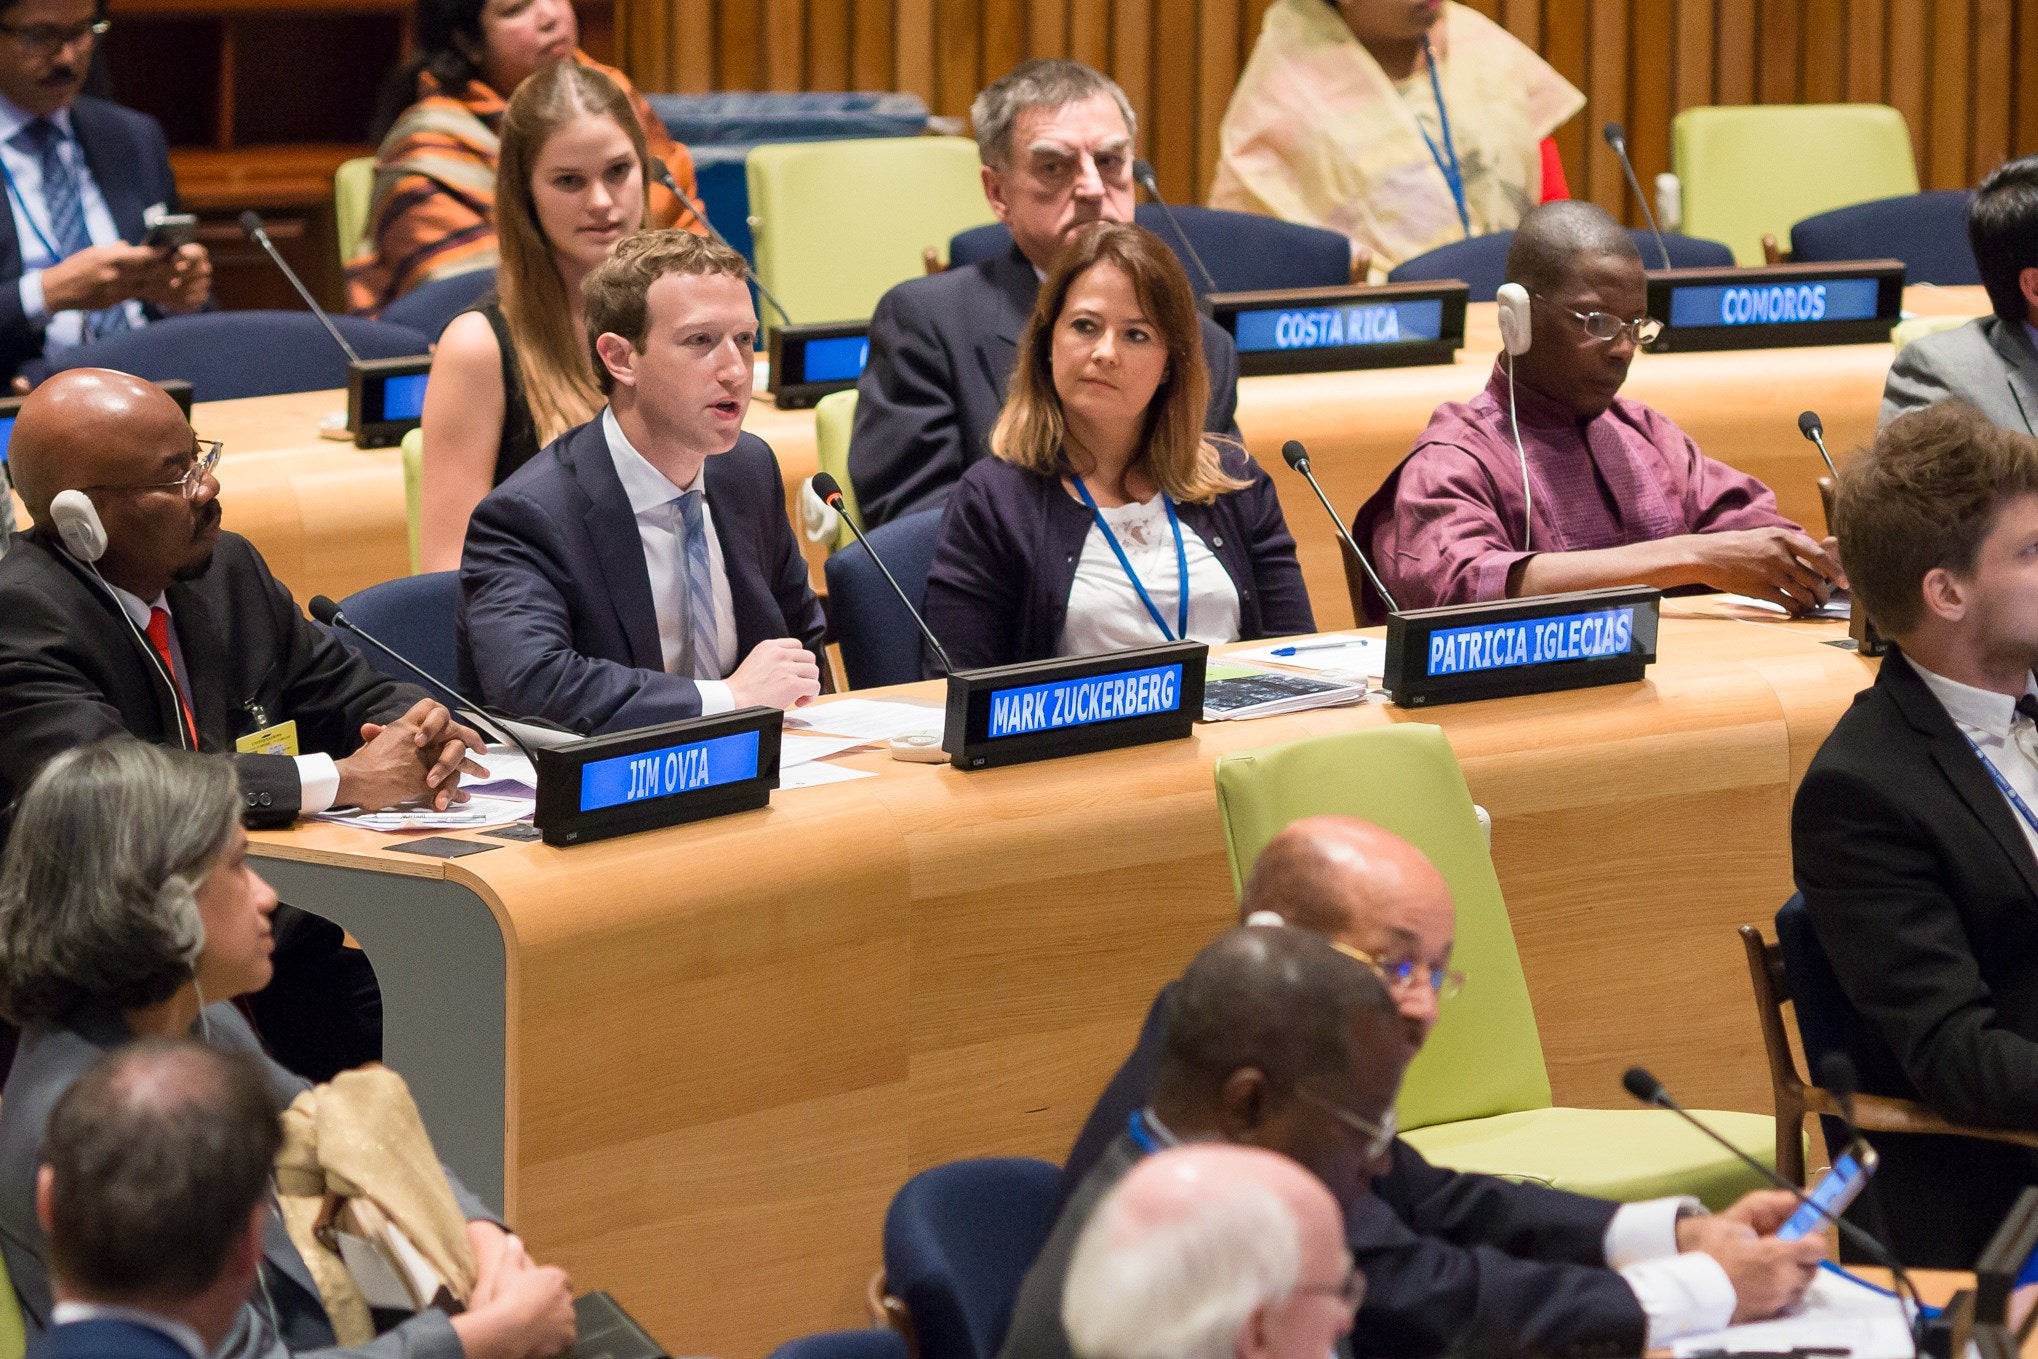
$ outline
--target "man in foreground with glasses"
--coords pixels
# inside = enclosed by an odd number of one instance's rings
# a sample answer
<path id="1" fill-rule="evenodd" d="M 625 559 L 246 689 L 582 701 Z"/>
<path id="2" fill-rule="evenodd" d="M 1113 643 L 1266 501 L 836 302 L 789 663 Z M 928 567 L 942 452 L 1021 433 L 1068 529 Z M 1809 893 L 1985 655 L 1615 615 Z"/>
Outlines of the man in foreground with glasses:
<path id="1" fill-rule="evenodd" d="M 215 443 L 198 440 L 175 402 L 150 383 L 104 369 L 73 369 L 50 378 L 22 404 L 10 444 L 10 467 L 34 524 L 0 560 L 0 807 L 10 806 L 48 760 L 66 750 L 123 733 L 160 745 L 234 755 L 249 826 L 279 826 L 339 804 L 376 809 L 420 799 L 442 808 L 460 798 L 459 775 L 481 772 L 466 756 L 484 743 L 419 688 L 389 680 L 305 617 L 246 540 L 222 530 Z M 257 1021 L 278 1058 L 314 1081 L 380 1056 L 380 1006 L 372 972 L 358 950 L 343 948 L 341 930 L 286 906 L 275 917 L 277 981 L 253 1000 Z M 103 540 L 89 562 L 59 535 L 58 512 L 81 513 L 75 494 L 81 493 Z"/>
<path id="2" fill-rule="evenodd" d="M 0 162 L 7 202 L 0 222 L 0 376 L 12 376 L 28 359 L 134 328 L 163 315 L 196 311 L 210 298 L 211 265 L 206 249 L 194 241 L 149 236 L 155 215 L 177 212 L 177 193 L 161 127 L 145 115 L 80 92 L 98 40 L 108 29 L 104 0 L 0 0 Z"/>
<path id="3" fill-rule="evenodd" d="M 1412 609 L 1629 584 L 1710 588 L 1760 597 L 1798 613 L 1823 604 L 1843 577 L 1832 541 L 1818 542 L 1778 512 L 1774 494 L 1760 482 L 1702 454 L 1693 441 L 1662 413 L 1619 395 L 1638 347 L 1654 338 L 1661 326 L 1647 316 L 1644 266 L 1630 235 L 1596 205 L 1566 200 L 1537 208 L 1524 219 L 1509 250 L 1507 278 L 1525 292 L 1526 344 L 1500 357 L 1484 390 L 1470 401 L 1440 406 L 1412 451 L 1360 511 L 1352 528 L 1402 608 Z M 1384 619 L 1384 604 L 1368 589 L 1364 610 L 1369 622 Z"/>
<path id="4" fill-rule="evenodd" d="M 1433 1166 L 1394 1133 L 1391 1108 L 1370 1195 L 1344 1203 L 1349 1243 L 1369 1285 L 1353 1334 L 1357 1353 L 1391 1359 L 1445 1354 L 1542 1355 L 1584 1352 L 1635 1354 L 1687 1334 L 1771 1316 L 1798 1302 L 1823 1256 L 1823 1236 L 1781 1243 L 1772 1236 L 1796 1205 L 1790 1196 L 1775 1191 L 1751 1194 L 1718 1216 L 1706 1216 L 1696 1200 L 1670 1199 L 1627 1205 Z M 1256 862 L 1241 901 L 1246 920 L 1271 932 L 1317 935 L 1376 973 L 1393 1002 L 1411 1050 L 1419 1049 L 1438 1019 L 1438 1002 L 1466 983 L 1451 967 L 1456 913 L 1446 882 L 1418 849 L 1386 830 L 1351 817 L 1298 820 L 1274 838 Z M 1156 1084 L 1155 1068 L 1179 1021 L 1176 984 L 1158 997 L 1133 1052 L 1098 1102 L 1064 1169 L 1064 1190 L 1098 1161 L 1099 1149 Z"/>

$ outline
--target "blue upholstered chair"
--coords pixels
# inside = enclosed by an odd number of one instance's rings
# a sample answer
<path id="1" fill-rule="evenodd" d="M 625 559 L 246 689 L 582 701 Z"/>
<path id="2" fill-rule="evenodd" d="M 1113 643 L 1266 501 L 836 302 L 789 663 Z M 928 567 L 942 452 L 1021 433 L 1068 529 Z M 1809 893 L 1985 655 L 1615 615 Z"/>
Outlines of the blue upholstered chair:
<path id="1" fill-rule="evenodd" d="M 1185 206 L 1174 208 L 1182 229 L 1223 291 L 1249 291 L 1347 285 L 1350 281 L 1350 242 L 1338 233 L 1249 213 Z M 1001 223 L 961 232 L 950 240 L 949 267 L 954 268 L 1003 254 L 1012 248 L 1010 233 Z M 1153 233 L 1179 255 L 1199 297 L 1206 291 L 1202 277 L 1182 250 L 1181 239 L 1157 205 L 1141 204 L 1135 210 L 1137 224 Z"/>
<path id="2" fill-rule="evenodd" d="M 27 364 L 21 371 L 33 383 L 72 367 L 104 367 L 150 380 L 181 379 L 192 383 L 194 401 L 209 401 L 345 387 L 347 360 L 312 314 L 292 311 L 215 311 L 165 319 Z M 341 316 L 335 323 L 362 359 L 422 355 L 430 350 L 427 336 L 406 326 Z"/>
<path id="3" fill-rule="evenodd" d="M 450 321 L 495 287 L 497 271 L 490 267 L 425 284 L 407 293 L 382 309 L 379 319 L 386 323 L 406 326 L 421 333 L 435 344 Z"/>
<path id="4" fill-rule="evenodd" d="M 918 1359 L 993 1359 L 1004 1340 L 1020 1283 L 1051 1231 L 1060 1172 L 1052 1163 L 1021 1158 L 992 1158 L 957 1161 L 924 1171 L 903 1185 L 889 1207 L 884 1228 L 884 1294 L 886 1308 Z"/>
<path id="5" fill-rule="evenodd" d="M 340 602 L 348 619 L 401 652 L 441 683 L 426 687 L 433 697 L 452 707 L 460 702 L 445 686 L 458 684 L 456 620 L 459 597 L 458 572 L 446 571 L 397 578 L 356 592 Z M 402 682 L 423 685 L 421 678 L 380 649 L 344 630 L 335 630 L 337 636 L 357 649 L 377 672 Z"/>
<path id="6" fill-rule="evenodd" d="M 1388 274 L 1389 283 L 1459 279 L 1469 284 L 1471 302 L 1491 302 L 1505 279 L 1506 260 L 1514 232 L 1505 230 L 1452 243 L 1402 263 Z M 1663 240 L 1674 268 L 1731 267 L 1735 261 L 1730 248 L 1718 242 L 1666 232 Z M 1630 232 L 1647 268 L 1661 267 L 1661 256 L 1651 232 L 1632 228 Z"/>
<path id="7" fill-rule="evenodd" d="M 895 1331 L 883 1327 L 820 1333 L 788 1341 L 771 1352 L 767 1359 L 908 1359 L 909 1352 L 903 1337 Z"/>
<path id="8" fill-rule="evenodd" d="M 1906 263 L 1906 282 L 1947 286 L 1978 285 L 1981 280 L 1969 240 L 1967 222 L 1971 194 L 1964 190 L 1943 190 L 1887 198 L 1833 210 L 1801 220 L 1791 228 L 1792 261 L 1809 263 L 1882 258 L 1898 258 Z"/>
<path id="9" fill-rule="evenodd" d="M 918 627 L 862 544 L 853 542 L 829 556 L 825 565 L 831 615 L 849 686 L 854 689 L 913 682 L 922 678 L 922 640 Z M 943 511 L 938 507 L 914 512 L 871 531 L 868 536 L 916 607 L 921 607 Z"/>

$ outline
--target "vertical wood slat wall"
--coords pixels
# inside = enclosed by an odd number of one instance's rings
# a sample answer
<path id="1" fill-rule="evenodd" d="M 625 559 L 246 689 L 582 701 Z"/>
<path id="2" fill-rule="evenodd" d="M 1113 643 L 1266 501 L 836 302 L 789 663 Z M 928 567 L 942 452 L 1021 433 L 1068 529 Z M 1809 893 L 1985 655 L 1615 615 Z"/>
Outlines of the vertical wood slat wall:
<path id="1" fill-rule="evenodd" d="M 1692 105 L 1782 102 L 1880 102 L 1897 106 L 1909 121 L 1922 183 L 1929 188 L 1962 188 L 2011 155 L 2038 151 L 2038 0 L 1468 0 L 1539 51 L 1590 98 L 1585 112 L 1556 134 L 1573 191 L 1631 219 L 1617 162 L 1598 135 L 1606 121 L 1622 121 L 1643 183 L 1670 166 L 1670 118 Z M 1026 56 L 1069 56 L 1107 70 L 1122 84 L 1142 117 L 1142 150 L 1154 163 L 1164 190 L 1177 201 L 1200 201 L 1210 181 L 1223 109 L 1271 0 L 616 0 L 618 56 L 644 90 L 907 90 L 921 95 L 938 114 L 963 117 L 976 90 Z"/>

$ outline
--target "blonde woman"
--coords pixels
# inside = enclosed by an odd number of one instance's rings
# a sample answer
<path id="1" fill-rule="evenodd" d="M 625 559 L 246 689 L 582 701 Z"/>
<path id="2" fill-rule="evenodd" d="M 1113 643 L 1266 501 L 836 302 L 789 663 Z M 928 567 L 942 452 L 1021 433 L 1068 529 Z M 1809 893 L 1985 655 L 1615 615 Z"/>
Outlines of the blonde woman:
<path id="1" fill-rule="evenodd" d="M 582 313 L 581 282 L 623 239 L 639 230 L 646 212 L 647 145 L 624 92 L 597 70 L 570 61 L 543 68 L 517 88 L 504 117 L 496 191 L 501 258 L 497 290 L 449 324 L 436 349 L 422 420 L 424 451 L 421 509 L 421 567 L 427 571 L 458 569 L 469 516 L 483 496 L 564 431 L 592 419 L 605 403 L 594 376 Z"/>
<path id="2" fill-rule="evenodd" d="M 1042 285 L 1021 346 L 1009 396 L 990 438 L 993 457 L 969 468 L 948 502 L 926 591 L 927 619 L 958 668 L 1110 652 L 1188 638 L 1212 643 L 1311 632 L 1315 626 L 1293 546 L 1270 478 L 1236 445 L 1204 433 L 1208 386 L 1196 306 L 1183 268 L 1164 244 L 1135 225 L 1106 222 L 1073 238 Z"/>

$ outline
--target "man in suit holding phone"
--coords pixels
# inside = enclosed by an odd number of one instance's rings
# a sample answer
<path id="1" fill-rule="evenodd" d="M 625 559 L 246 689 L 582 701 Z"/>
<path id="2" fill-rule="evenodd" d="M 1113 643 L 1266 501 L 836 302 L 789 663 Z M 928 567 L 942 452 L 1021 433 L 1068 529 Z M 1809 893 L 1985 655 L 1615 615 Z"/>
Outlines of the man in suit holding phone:
<path id="1" fill-rule="evenodd" d="M 1892 644 L 1871 687 L 1856 697 L 1808 768 L 1792 808 L 1794 875 L 1818 937 L 1856 1013 L 1846 1016 L 1848 1046 L 1864 1092 L 1918 1100 L 1957 1124 L 2029 1130 L 2038 1125 L 2038 723 L 2038 438 L 1997 426 L 1978 408 L 1956 399 L 1901 415 L 1881 430 L 1871 448 L 1840 471 L 1832 522 L 1855 600 Z M 2023 1187 L 2038 1182 L 2038 1154 L 2010 1145 L 1962 1138 L 1876 1135 L 1881 1167 L 1854 1210 L 1911 1267 L 1970 1268 Z"/>
<path id="2" fill-rule="evenodd" d="M 8 211 L 0 213 L 0 366 L 10 376 L 35 357 L 139 326 L 163 315 L 196 311 L 209 300 L 211 268 L 206 249 L 182 232 L 151 231 L 152 219 L 177 210 L 177 195 L 162 130 L 153 118 L 80 92 L 97 43 L 108 27 L 104 0 L 0 0 L 0 170 L 4 170 Z"/>
<path id="3" fill-rule="evenodd" d="M 622 242 L 582 285 L 596 374 L 611 403 L 597 418 L 562 435 L 485 498 L 471 517 L 461 571 L 461 676 L 492 706 L 585 733 L 614 732 L 755 706 L 792 709 L 820 692 L 823 616 L 785 512 L 782 476 L 770 448 L 741 429 L 750 398 L 757 323 L 740 254 L 681 229 L 643 232 Z"/>

